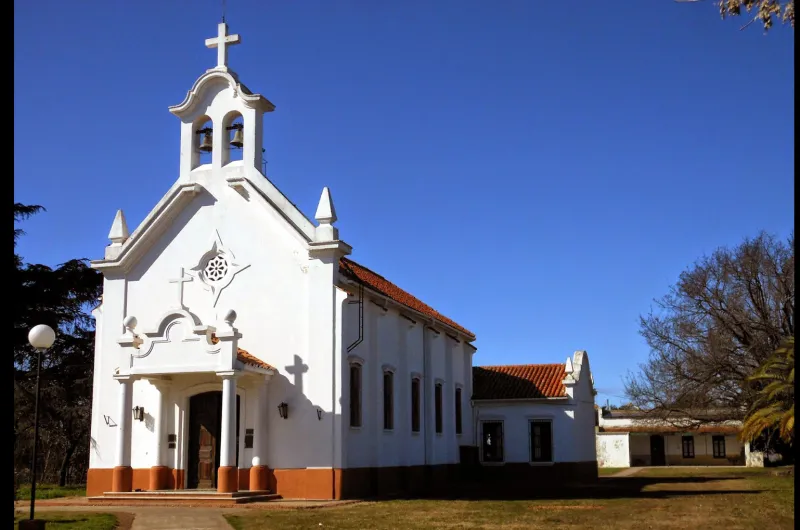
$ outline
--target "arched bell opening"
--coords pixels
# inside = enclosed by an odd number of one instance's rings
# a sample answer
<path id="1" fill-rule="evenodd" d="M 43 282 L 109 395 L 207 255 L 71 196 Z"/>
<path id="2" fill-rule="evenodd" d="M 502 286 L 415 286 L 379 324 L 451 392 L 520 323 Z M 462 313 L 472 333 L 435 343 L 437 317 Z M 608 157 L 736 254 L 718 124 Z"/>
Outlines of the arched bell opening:
<path id="1" fill-rule="evenodd" d="M 223 144 L 224 151 L 222 164 L 224 165 L 234 161 L 241 161 L 243 158 L 243 152 L 245 140 L 245 127 L 242 115 L 239 112 L 233 111 L 226 115 L 223 121 L 223 130 L 226 135 L 226 140 Z"/>
<path id="2" fill-rule="evenodd" d="M 207 116 L 201 116 L 194 122 L 193 129 L 193 160 L 196 162 L 192 164 L 192 169 L 204 164 L 211 164 L 212 160 L 213 144 L 213 121 Z"/>

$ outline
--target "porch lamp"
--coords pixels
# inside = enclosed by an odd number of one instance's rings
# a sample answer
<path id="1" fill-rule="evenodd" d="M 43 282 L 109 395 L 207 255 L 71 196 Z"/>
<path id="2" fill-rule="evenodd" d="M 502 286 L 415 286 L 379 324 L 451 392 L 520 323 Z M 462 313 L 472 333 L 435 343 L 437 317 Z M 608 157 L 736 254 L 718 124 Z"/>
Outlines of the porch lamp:
<path id="1" fill-rule="evenodd" d="M 40 377 L 41 357 L 42 353 L 49 349 L 55 341 L 55 333 L 53 329 L 46 325 L 37 325 L 31 329 L 28 335 L 28 339 L 30 344 L 37 352 L 36 390 L 34 420 L 34 439 L 31 474 L 30 524 L 33 527 L 36 493 L 36 472 L 37 458 L 39 418 Z"/>
<path id="2" fill-rule="evenodd" d="M 139 421 L 144 421 L 144 408 L 142 407 L 137 406 L 133 408 L 133 419 Z"/>
<path id="3" fill-rule="evenodd" d="M 286 419 L 288 418 L 288 404 L 285 402 L 281 402 L 278 406 L 279 413 L 281 418 Z"/>

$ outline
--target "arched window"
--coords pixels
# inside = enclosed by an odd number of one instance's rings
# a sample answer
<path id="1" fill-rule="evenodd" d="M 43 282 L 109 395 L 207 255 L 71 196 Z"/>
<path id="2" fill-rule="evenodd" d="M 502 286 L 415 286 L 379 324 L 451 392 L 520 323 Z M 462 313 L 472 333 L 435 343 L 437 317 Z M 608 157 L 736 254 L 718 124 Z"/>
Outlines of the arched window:
<path id="1" fill-rule="evenodd" d="M 411 380 L 411 431 L 416 433 L 420 432 L 421 417 L 420 410 L 420 377 L 414 376 Z"/>
<path id="2" fill-rule="evenodd" d="M 459 386 L 455 390 L 455 431 L 457 435 L 463 434 L 462 433 L 462 390 Z"/>
<path id="3" fill-rule="evenodd" d="M 350 362 L 349 389 L 349 419 L 351 427 L 361 427 L 362 422 L 361 403 L 362 394 L 361 390 L 362 386 L 362 367 L 360 363 L 354 362 Z"/>
<path id="4" fill-rule="evenodd" d="M 435 400 L 435 432 L 440 435 L 443 431 L 443 425 L 442 410 L 443 406 L 442 385 L 440 381 L 435 384 L 435 392 L 434 396 Z"/>
<path id="5" fill-rule="evenodd" d="M 384 430 L 393 430 L 394 426 L 394 405 L 393 401 L 394 395 L 393 379 L 394 375 L 393 371 L 389 369 L 384 369 L 383 376 L 383 426 Z"/>

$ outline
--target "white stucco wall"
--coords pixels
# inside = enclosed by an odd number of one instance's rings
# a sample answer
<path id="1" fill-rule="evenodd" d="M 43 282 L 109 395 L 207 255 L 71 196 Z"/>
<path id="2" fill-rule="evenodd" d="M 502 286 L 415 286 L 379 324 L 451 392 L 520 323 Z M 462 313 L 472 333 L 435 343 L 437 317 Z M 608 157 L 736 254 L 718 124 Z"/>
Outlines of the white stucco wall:
<path id="1" fill-rule="evenodd" d="M 530 462 L 529 421 L 536 419 L 551 420 L 553 440 L 553 462 L 577 462 L 580 456 L 579 445 L 574 439 L 574 407 L 563 403 L 505 402 L 494 403 L 482 401 L 477 405 L 477 425 L 478 443 L 483 438 L 483 423 L 489 421 L 499 421 L 503 422 L 504 446 L 504 462 L 509 463 L 521 463 Z"/>
<path id="2" fill-rule="evenodd" d="M 472 413 L 467 389 L 472 385 L 464 377 L 472 372 L 470 347 L 447 336 L 444 331 L 435 332 L 419 318 L 414 323 L 401 316 L 398 308 L 390 306 L 385 309 L 377 305 L 365 295 L 363 341 L 344 356 L 348 362 L 341 369 L 345 382 L 342 397 L 342 419 L 343 437 L 346 441 L 346 467 L 398 466 L 457 463 L 459 458 L 459 445 L 469 445 L 472 440 L 471 421 Z M 349 427 L 349 362 L 362 363 L 362 421 L 360 427 Z M 354 293 L 344 305 L 345 323 L 343 351 L 358 339 L 358 296 Z M 394 429 L 383 429 L 383 370 L 392 370 L 394 385 Z M 413 376 L 421 376 L 421 406 L 420 433 L 411 431 L 411 382 Z M 433 392 L 437 381 L 443 381 L 443 433 L 435 434 Z M 455 435 L 455 412 L 454 397 L 456 385 L 462 386 L 462 435 Z"/>
<path id="3" fill-rule="evenodd" d="M 598 433 L 596 437 L 596 446 L 598 467 L 616 468 L 623 467 L 630 467 L 630 458 L 629 435 L 626 433 Z"/>

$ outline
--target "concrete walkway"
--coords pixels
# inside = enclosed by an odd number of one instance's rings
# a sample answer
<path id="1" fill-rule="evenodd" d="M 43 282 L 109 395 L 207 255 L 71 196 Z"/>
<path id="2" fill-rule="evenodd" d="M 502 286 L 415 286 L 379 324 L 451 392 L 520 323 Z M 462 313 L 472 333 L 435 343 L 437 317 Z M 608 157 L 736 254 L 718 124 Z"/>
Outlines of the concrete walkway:
<path id="1" fill-rule="evenodd" d="M 294 501 L 280 500 L 235 506 L 219 507 L 173 506 L 159 505 L 155 506 L 89 505 L 84 497 L 61 501 L 65 504 L 56 504 L 53 499 L 37 502 L 36 513 L 51 512 L 94 512 L 128 514 L 133 518 L 131 530 L 231 530 L 230 526 L 224 518 L 222 514 L 241 513 L 265 510 L 310 509 L 344 505 L 357 503 L 360 501 Z M 18 513 L 28 513 L 29 502 L 17 502 L 14 509 Z"/>
<path id="2" fill-rule="evenodd" d="M 219 508 L 161 507 L 125 506 L 51 506 L 36 507 L 36 513 L 51 512 L 79 512 L 128 513 L 134 516 L 131 530 L 230 530 L 231 526 L 226 521 L 221 514 L 231 510 Z M 17 511 L 22 511 L 21 507 L 17 507 Z"/>
<path id="3" fill-rule="evenodd" d="M 135 516 L 131 530 L 148 530 L 152 529 L 167 530 L 186 530 L 190 529 L 203 530 L 230 530 L 231 527 L 222 516 L 222 510 L 218 509 L 186 508 L 150 508 L 146 509 L 138 508 L 135 512 Z"/>
<path id="4" fill-rule="evenodd" d="M 621 477 L 631 476 L 639 472 L 639 471 L 644 468 L 640 467 L 632 467 L 625 469 L 614 474 L 609 476 L 614 478 Z"/>

